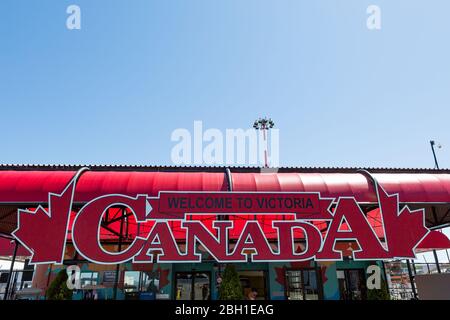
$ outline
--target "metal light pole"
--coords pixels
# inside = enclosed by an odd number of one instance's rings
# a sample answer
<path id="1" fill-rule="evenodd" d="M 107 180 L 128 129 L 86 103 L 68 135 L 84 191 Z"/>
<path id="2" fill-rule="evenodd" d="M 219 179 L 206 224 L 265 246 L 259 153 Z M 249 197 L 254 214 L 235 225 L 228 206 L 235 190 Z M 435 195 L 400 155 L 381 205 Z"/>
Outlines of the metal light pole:
<path id="1" fill-rule="evenodd" d="M 435 168 L 438 169 L 439 169 L 439 165 L 437 159 L 434 147 L 436 143 L 434 140 L 431 140 L 430 143 L 434 159 L 435 164 Z M 442 147 L 439 143 L 438 146 L 439 150 Z"/>
<path id="2" fill-rule="evenodd" d="M 439 170 L 439 166 L 436 155 L 434 147 L 436 143 L 434 140 L 430 140 L 430 144 L 432 151 L 434 159 L 435 164 L 435 168 Z M 433 253 L 437 269 L 438 273 L 441 273 L 441 271 L 437 254 L 436 250 L 433 250 Z M 441 148 L 441 146 L 442 145 L 438 144 L 438 148 Z M 446 251 L 448 257 L 448 253 L 446 249 Z"/>
<path id="3" fill-rule="evenodd" d="M 275 124 L 272 120 L 273 119 L 262 118 L 258 118 L 260 119 L 255 120 L 253 126 L 254 129 L 263 131 L 264 143 L 264 155 L 265 167 L 267 168 L 269 167 L 268 162 L 268 148 L 266 135 L 266 131 L 271 129 L 273 128 Z"/>

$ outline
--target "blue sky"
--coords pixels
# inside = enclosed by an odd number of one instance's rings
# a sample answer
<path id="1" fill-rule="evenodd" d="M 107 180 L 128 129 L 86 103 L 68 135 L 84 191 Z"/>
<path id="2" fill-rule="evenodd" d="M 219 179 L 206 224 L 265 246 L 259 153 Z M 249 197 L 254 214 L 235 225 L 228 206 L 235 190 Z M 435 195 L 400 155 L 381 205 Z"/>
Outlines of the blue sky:
<path id="1" fill-rule="evenodd" d="M 42 0 L 38 1 L 2 0 L 0 4 L 0 103 L 2 130 L 0 163 L 170 164 L 171 132 L 177 128 L 193 129 L 193 120 L 202 120 L 205 128 L 248 128 L 258 116 L 271 116 L 280 130 L 280 165 L 322 166 L 433 167 L 433 160 L 428 141 L 432 138 L 444 144 L 438 155 L 441 167 L 450 167 L 450 139 L 448 125 L 450 114 L 450 52 L 448 15 L 450 2 L 443 0 L 418 1 L 352 0 L 341 1 L 331 0 L 298 1 L 276 0 L 191 0 L 187 1 L 117 0 Z M 382 30 L 372 32 L 366 28 L 366 8 L 370 4 L 381 6 Z M 71 4 L 79 4 L 82 14 L 82 30 L 66 29 L 66 7 Z"/>

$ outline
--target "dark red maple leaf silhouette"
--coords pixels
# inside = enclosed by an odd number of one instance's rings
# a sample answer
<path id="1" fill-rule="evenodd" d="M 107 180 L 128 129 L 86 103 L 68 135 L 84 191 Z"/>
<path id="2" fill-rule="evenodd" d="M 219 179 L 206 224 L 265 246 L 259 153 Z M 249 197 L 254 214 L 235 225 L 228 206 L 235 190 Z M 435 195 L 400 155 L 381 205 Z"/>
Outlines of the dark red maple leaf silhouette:
<path id="1" fill-rule="evenodd" d="M 377 184 L 377 191 L 379 200 L 379 204 L 384 227 L 387 246 L 389 252 L 389 256 L 393 258 L 415 258 L 414 250 L 422 240 L 429 232 L 425 225 L 425 216 L 424 209 L 414 210 L 410 210 L 406 205 L 399 213 L 399 203 L 398 194 L 391 195 L 387 194 L 383 188 Z"/>
<path id="2" fill-rule="evenodd" d="M 64 251 L 71 208 L 76 182 L 74 178 L 64 190 L 61 194 L 49 193 L 49 206 L 48 211 L 40 205 L 35 211 L 18 209 L 18 224 L 17 228 L 13 233 L 14 237 L 32 253 L 32 257 L 30 263 L 36 264 L 49 263 L 63 263 Z"/>
<path id="3" fill-rule="evenodd" d="M 275 281 L 282 285 L 284 288 L 285 284 L 285 274 L 286 268 L 284 267 L 274 267 L 276 275 Z"/>
<path id="4" fill-rule="evenodd" d="M 170 270 L 168 269 L 162 269 L 159 267 L 158 266 L 159 275 L 160 273 L 159 282 L 159 287 L 160 289 L 164 287 L 171 282 L 169 280 L 169 276 Z"/>

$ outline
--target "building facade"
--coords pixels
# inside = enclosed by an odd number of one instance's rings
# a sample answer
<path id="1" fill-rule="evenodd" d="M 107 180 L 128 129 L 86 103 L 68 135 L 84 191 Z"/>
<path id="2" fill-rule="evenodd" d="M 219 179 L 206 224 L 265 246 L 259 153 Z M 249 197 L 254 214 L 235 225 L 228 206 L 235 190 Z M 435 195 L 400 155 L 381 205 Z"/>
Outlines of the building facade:
<path id="1" fill-rule="evenodd" d="M 64 256 L 60 263 L 45 263 L 45 259 L 36 265 L 32 287 L 41 290 L 41 298 L 45 297 L 45 292 L 60 271 L 71 267 L 74 283 L 73 299 L 128 299 L 217 300 L 224 268 L 232 263 L 238 273 L 244 297 L 252 290 L 257 291 L 257 299 L 284 300 L 357 300 L 370 298 L 370 290 L 367 286 L 367 279 L 372 275 L 371 266 L 377 266 L 383 281 L 387 278 L 383 259 L 355 259 L 354 254 L 365 245 L 351 238 L 335 241 L 333 249 L 341 254 L 341 259 L 302 259 L 290 261 L 257 261 L 250 259 L 239 262 L 218 261 L 208 246 L 200 242 L 194 244 L 196 253 L 202 256 L 199 262 L 163 262 L 155 259 L 140 263 L 130 259 L 119 263 L 94 263 L 73 239 L 77 237 L 74 227 L 88 204 L 107 195 L 121 195 L 132 198 L 144 195 L 157 199 L 163 193 L 260 194 L 264 196 L 291 193 L 318 195 L 319 199 L 330 199 L 329 213 L 338 214 L 339 199 L 353 199 L 381 244 L 387 248 L 385 223 L 380 205 L 377 184 L 389 195 L 397 195 L 399 209 L 422 210 L 427 229 L 450 224 L 450 172 L 445 170 L 322 168 L 282 168 L 269 172 L 256 168 L 165 167 L 105 166 L 1 166 L 0 171 L 0 232 L 3 237 L 14 240 L 22 257 L 36 259 L 37 253 L 30 245 L 37 236 L 44 245 L 53 246 L 53 240 L 43 229 L 35 228 L 32 237 L 17 231 L 26 218 L 18 219 L 20 210 L 37 215 L 40 209 L 51 217 L 50 193 L 59 194 L 75 180 L 64 248 Z M 198 221 L 212 233 L 215 221 L 233 221 L 227 240 L 229 249 L 242 245 L 246 248 L 243 252 L 252 256 L 251 243 L 240 239 L 240 234 L 249 221 L 256 222 L 274 252 L 280 240 L 273 225 L 274 221 L 291 221 L 293 214 L 270 209 L 266 212 L 249 207 L 245 213 L 231 214 L 227 211 L 192 213 L 185 216 L 183 221 Z M 129 207 L 116 205 L 104 209 L 98 228 L 100 247 L 110 253 L 131 251 L 138 238 L 150 235 L 155 225 L 142 223 Z M 167 222 L 178 249 L 184 253 L 190 245 L 187 241 L 185 229 L 177 219 Z M 305 230 L 293 236 L 293 249 L 304 253 L 310 244 Z M 323 218 L 310 222 L 325 238 L 331 222 Z M 341 221 L 338 232 L 356 232 L 348 221 Z M 425 238 L 413 249 L 430 248 L 437 243 Z"/>

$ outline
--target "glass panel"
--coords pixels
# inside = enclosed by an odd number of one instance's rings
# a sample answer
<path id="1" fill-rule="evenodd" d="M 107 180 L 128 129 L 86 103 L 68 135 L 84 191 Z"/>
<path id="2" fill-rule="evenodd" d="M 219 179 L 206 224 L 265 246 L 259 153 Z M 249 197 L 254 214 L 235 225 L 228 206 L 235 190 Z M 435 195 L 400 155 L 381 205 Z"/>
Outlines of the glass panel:
<path id="1" fill-rule="evenodd" d="M 303 285 L 301 275 L 301 271 L 297 271 L 291 270 L 290 271 L 286 271 L 287 279 L 287 296 L 289 300 L 303 300 L 304 298 Z"/>
<path id="2" fill-rule="evenodd" d="M 319 298 L 317 280 L 316 271 L 314 270 L 304 270 L 303 273 L 304 285 L 305 299 L 308 300 L 318 300 Z"/>
<path id="3" fill-rule="evenodd" d="M 188 273 L 177 273 L 176 276 L 176 299 L 179 300 L 191 300 L 192 288 L 192 274 Z"/>
<path id="4" fill-rule="evenodd" d="M 366 299 L 366 291 L 364 271 L 363 269 L 348 269 L 343 271 L 345 276 L 344 279 L 338 279 L 341 298 L 345 300 L 362 300 Z"/>
<path id="5" fill-rule="evenodd" d="M 360 270 L 348 270 L 348 280 L 349 290 L 351 295 L 351 299 L 356 300 L 361 300 L 362 298 L 362 287 Z"/>
<path id="6" fill-rule="evenodd" d="M 140 272 L 138 271 L 125 271 L 124 280 L 124 288 L 125 292 L 138 292 L 139 284 Z"/>
<path id="7" fill-rule="evenodd" d="M 194 286 L 194 300 L 207 300 L 209 299 L 210 291 L 210 282 L 208 274 L 202 273 L 197 273 L 196 275 L 195 273 Z"/>
<path id="8" fill-rule="evenodd" d="M 340 295 L 340 299 L 342 300 L 346 300 L 348 299 L 347 294 L 348 291 L 347 288 L 345 277 L 344 278 L 340 278 L 338 279 L 338 283 Z"/>
<path id="9" fill-rule="evenodd" d="M 80 276 L 81 287 L 84 288 L 85 288 L 88 286 L 97 286 L 98 274 L 97 272 L 82 272 Z"/>
<path id="10" fill-rule="evenodd" d="M 256 270 L 248 270 L 246 271 L 238 271 L 239 278 L 241 283 L 244 299 L 253 300 L 262 300 L 266 299 L 266 279 L 264 271 Z M 252 289 L 256 290 L 256 296 L 252 290 Z"/>
<path id="11" fill-rule="evenodd" d="M 150 292 L 155 293 L 155 294 L 159 292 L 159 273 L 157 272 L 143 272 L 141 278 L 142 276 L 141 282 L 142 280 L 140 292 Z"/>

